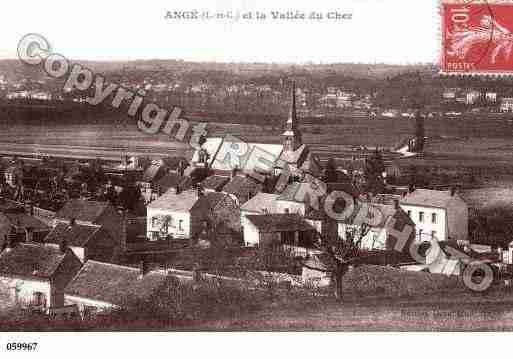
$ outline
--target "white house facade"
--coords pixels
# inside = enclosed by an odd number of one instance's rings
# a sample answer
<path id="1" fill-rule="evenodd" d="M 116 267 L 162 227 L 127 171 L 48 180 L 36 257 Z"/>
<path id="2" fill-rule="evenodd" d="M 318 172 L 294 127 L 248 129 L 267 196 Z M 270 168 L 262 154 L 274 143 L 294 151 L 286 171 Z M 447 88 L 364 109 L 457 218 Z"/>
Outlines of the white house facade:
<path id="1" fill-rule="evenodd" d="M 425 241 L 433 239 L 437 241 L 459 240 L 464 242 L 468 237 L 468 206 L 458 194 L 453 191 L 440 191 L 424 189 L 417 189 L 409 193 L 401 200 L 400 206 L 409 216 L 415 224 L 416 230 L 416 239 L 419 241 Z"/>

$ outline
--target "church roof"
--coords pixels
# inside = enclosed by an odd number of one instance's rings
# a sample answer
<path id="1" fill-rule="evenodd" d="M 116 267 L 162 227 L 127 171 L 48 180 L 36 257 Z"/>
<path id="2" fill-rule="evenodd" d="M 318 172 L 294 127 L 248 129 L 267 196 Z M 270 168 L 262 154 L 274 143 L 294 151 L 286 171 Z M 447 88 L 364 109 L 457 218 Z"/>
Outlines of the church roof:
<path id="1" fill-rule="evenodd" d="M 305 156 L 308 151 L 307 145 L 303 144 L 294 151 L 283 151 L 280 157 L 280 159 L 284 161 L 289 164 L 298 164 Z"/>

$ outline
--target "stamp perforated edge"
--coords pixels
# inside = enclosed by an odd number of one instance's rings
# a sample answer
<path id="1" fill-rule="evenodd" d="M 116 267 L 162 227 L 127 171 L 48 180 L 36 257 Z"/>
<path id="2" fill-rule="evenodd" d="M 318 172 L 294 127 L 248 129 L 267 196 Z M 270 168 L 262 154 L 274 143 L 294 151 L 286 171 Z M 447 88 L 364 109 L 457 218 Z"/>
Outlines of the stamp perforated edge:
<path id="1" fill-rule="evenodd" d="M 443 33 L 444 29 L 443 16 L 444 16 L 443 9 L 443 4 L 467 4 L 472 3 L 479 4 L 506 5 L 513 6 L 513 0 L 438 0 L 438 17 L 437 22 L 438 34 L 437 38 L 438 42 L 438 55 L 437 59 L 439 68 L 438 75 L 448 77 L 490 77 L 495 78 L 508 77 L 508 78 L 513 76 L 513 69 L 510 71 L 493 71 L 491 70 L 487 71 L 465 72 L 448 72 L 442 70 L 442 63 L 444 51 Z"/>

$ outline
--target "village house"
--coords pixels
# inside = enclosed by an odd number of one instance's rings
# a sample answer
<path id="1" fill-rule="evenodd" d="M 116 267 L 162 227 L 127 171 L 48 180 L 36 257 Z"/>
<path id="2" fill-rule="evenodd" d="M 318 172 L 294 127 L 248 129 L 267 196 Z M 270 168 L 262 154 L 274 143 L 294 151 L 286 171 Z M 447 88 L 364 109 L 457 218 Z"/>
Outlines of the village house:
<path id="1" fill-rule="evenodd" d="M 304 216 L 310 208 L 310 199 L 314 202 L 314 198 L 309 198 L 309 194 L 313 193 L 313 189 L 311 184 L 307 182 L 293 182 L 286 186 L 284 190 L 280 193 L 276 199 L 276 213 L 296 213 L 300 214 Z"/>
<path id="2" fill-rule="evenodd" d="M 401 208 L 405 211 L 415 224 L 416 230 L 416 237 L 418 241 L 427 241 L 431 240 L 442 241 L 468 241 L 468 206 L 454 189 L 447 191 L 443 191 L 424 189 L 414 189 L 402 198 L 400 202 Z"/>
<path id="3" fill-rule="evenodd" d="M 244 238 L 244 242 L 246 246 L 268 246 L 287 245 L 297 247 L 312 247 L 316 234 L 316 229 L 311 225 L 301 216 L 297 214 L 261 214 L 257 215 L 245 215 Z"/>
<path id="4" fill-rule="evenodd" d="M 84 263 L 89 259 L 108 262 L 112 260 L 116 246 L 115 240 L 102 226 L 93 224 L 78 224 L 72 219 L 69 223 L 59 222 L 45 238 L 43 242 L 69 247 L 78 258 Z"/>
<path id="5" fill-rule="evenodd" d="M 308 197 L 303 194 L 311 192 L 310 184 L 295 182 L 288 186 L 281 194 L 272 194 L 260 192 L 242 205 L 240 212 L 240 221 L 243 232 L 246 233 L 249 227 L 249 233 L 254 230 L 254 225 L 248 222 L 248 216 L 276 214 L 292 214 L 303 217 L 308 225 L 318 230 L 319 234 L 326 234 L 331 231 L 329 220 L 324 216 L 319 216 L 319 211 L 312 207 Z M 318 206 L 322 206 L 321 198 L 319 199 Z"/>
<path id="6" fill-rule="evenodd" d="M 503 112 L 513 112 L 513 98 L 509 97 L 505 97 L 501 99 L 500 106 L 500 111 Z"/>
<path id="7" fill-rule="evenodd" d="M 254 179 L 249 176 L 244 175 L 235 173 L 227 184 L 222 188 L 222 192 L 226 193 L 232 196 L 236 201 L 238 205 L 241 205 L 248 201 L 263 190 L 263 185 Z"/>
<path id="8" fill-rule="evenodd" d="M 66 305 L 76 305 L 83 317 L 108 310 L 121 307 L 137 300 L 144 300 L 148 299 L 167 283 L 169 276 L 163 271 L 150 271 L 145 263 L 141 263 L 140 268 L 135 268 L 90 260 L 85 263 L 81 269 L 66 287 L 64 296 Z"/>
<path id="9" fill-rule="evenodd" d="M 276 206 L 276 201 L 279 195 L 260 192 L 252 198 L 243 204 L 240 208 L 240 222 L 243 232 L 247 222 L 246 217 L 249 215 L 260 215 L 273 213 L 277 213 Z"/>
<path id="10" fill-rule="evenodd" d="M 202 181 L 201 181 L 200 185 L 206 193 L 207 192 L 220 192 L 224 186 L 228 183 L 230 179 L 228 176 L 212 175 L 206 178 Z"/>
<path id="11" fill-rule="evenodd" d="M 0 243 L 3 244 L 6 237 L 9 234 L 15 233 L 18 241 L 22 242 L 35 241 L 35 242 L 40 241 L 49 233 L 50 227 L 41 220 L 26 213 L 24 207 L 14 207 L 6 208 L 0 211 Z"/>
<path id="12" fill-rule="evenodd" d="M 179 174 L 171 171 L 157 181 L 155 187 L 156 197 L 155 199 L 159 197 L 172 188 L 178 188 L 182 191 L 189 189 L 192 185 L 192 179 L 188 176 L 184 176 Z"/>
<path id="13" fill-rule="evenodd" d="M 95 225 L 100 226 L 108 233 L 110 237 L 114 239 L 116 244 L 114 257 L 116 257 L 126 250 L 126 220 L 124 215 L 120 214 L 113 205 L 108 202 L 91 201 L 79 199 L 72 199 L 65 203 L 65 205 L 56 213 L 53 226 L 57 226 L 60 222 L 68 226 L 72 220 L 75 224 L 90 225 Z"/>
<path id="14" fill-rule="evenodd" d="M 177 192 L 173 189 L 170 190 L 147 206 L 147 238 L 154 240 L 172 239 L 176 238 L 181 239 L 191 239 L 196 237 L 207 225 L 211 226 L 222 222 L 227 226 L 237 231 L 240 231 L 240 210 L 233 199 L 227 194 L 215 192 L 209 192 L 203 193 L 201 189 L 194 189 Z"/>
<path id="15" fill-rule="evenodd" d="M 144 172 L 141 178 L 137 183 L 141 191 L 141 194 L 146 204 L 159 197 L 155 190 L 156 185 L 159 180 L 166 175 L 168 171 L 167 167 L 163 165 L 160 161 L 154 161 Z"/>
<path id="16" fill-rule="evenodd" d="M 11 301 L 24 306 L 31 306 L 44 310 L 55 307 L 62 307 L 64 303 L 64 288 L 79 270 L 82 264 L 72 251 L 67 248 L 57 246 L 32 243 L 20 243 L 16 245 L 9 245 L 0 254 L 0 290 L 8 294 Z"/>
<path id="17" fill-rule="evenodd" d="M 397 239 L 396 232 L 403 232 L 404 226 L 409 226 L 412 228 L 409 240 L 410 243 L 415 239 L 415 224 L 401 208 L 397 200 L 392 204 L 385 204 L 361 202 L 356 204 L 354 212 L 344 220 L 338 222 L 338 235 L 340 239 L 344 241 L 351 240 L 357 241 L 361 239 L 360 248 L 364 250 L 394 250 Z M 409 248 L 406 241 L 404 247 L 407 251 Z"/>
<path id="18" fill-rule="evenodd" d="M 23 179 L 23 170 L 21 166 L 13 164 L 5 169 L 4 174 L 5 183 L 11 187 L 15 187 L 21 184 Z"/>

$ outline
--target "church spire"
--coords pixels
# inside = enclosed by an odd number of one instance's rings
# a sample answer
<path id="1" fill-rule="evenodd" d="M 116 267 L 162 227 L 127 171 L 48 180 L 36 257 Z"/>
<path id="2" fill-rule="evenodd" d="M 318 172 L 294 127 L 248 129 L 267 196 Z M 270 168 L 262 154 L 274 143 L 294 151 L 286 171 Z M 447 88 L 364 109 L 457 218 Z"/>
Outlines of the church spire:
<path id="1" fill-rule="evenodd" d="M 284 151 L 295 151 L 301 144 L 301 134 L 298 129 L 297 126 L 296 101 L 296 90 L 295 83 L 293 80 L 291 91 L 291 104 L 288 118 L 286 124 L 286 129 L 283 134 L 284 138 Z"/>
<path id="2" fill-rule="evenodd" d="M 296 92 L 295 81 L 292 82 L 291 97 L 291 104 L 289 112 L 289 116 L 287 122 L 287 129 L 294 130 L 296 129 L 297 116 L 296 115 Z"/>

